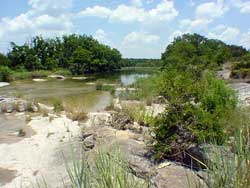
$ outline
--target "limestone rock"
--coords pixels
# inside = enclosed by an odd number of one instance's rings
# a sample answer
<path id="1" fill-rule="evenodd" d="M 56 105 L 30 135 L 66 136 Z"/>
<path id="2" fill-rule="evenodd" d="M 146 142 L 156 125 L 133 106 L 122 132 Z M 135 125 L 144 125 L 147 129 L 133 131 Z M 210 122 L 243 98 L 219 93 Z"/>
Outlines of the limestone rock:
<path id="1" fill-rule="evenodd" d="M 66 79 L 67 78 L 62 75 L 49 75 L 48 77 L 62 80 Z"/>
<path id="2" fill-rule="evenodd" d="M 0 87 L 4 87 L 10 85 L 9 83 L 5 82 L 0 82 Z"/>
<path id="3" fill-rule="evenodd" d="M 54 110 L 54 107 L 45 105 L 46 104 L 38 103 L 39 108 L 40 110 L 44 110 L 50 112 Z"/>

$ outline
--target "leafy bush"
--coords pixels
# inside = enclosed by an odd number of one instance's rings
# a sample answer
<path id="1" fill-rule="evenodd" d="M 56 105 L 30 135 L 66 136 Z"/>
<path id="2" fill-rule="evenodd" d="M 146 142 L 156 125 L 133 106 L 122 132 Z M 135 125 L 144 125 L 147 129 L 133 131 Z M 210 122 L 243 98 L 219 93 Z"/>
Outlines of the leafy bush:
<path id="1" fill-rule="evenodd" d="M 59 69 L 54 72 L 53 73 L 53 74 L 66 76 L 70 76 L 71 75 L 71 71 L 66 69 Z"/>
<path id="2" fill-rule="evenodd" d="M 234 128 L 232 136 L 230 142 L 226 143 L 223 147 L 216 146 L 216 143 L 214 144 L 212 152 L 205 151 L 211 153 L 209 156 L 210 162 L 206 164 L 202 163 L 199 160 L 198 162 L 206 168 L 206 174 L 203 180 L 208 187 L 225 188 L 242 188 L 249 187 L 250 183 L 250 152 L 249 148 L 250 134 L 249 123 L 250 119 L 249 113 L 249 109 L 237 109 L 237 111 L 230 113 L 226 121 L 230 126 L 230 128 Z M 204 187 L 200 185 L 195 186 L 198 188 Z"/>
<path id="3" fill-rule="evenodd" d="M 11 70 L 7 67 L 3 66 L 1 67 L 0 65 L 0 81 L 9 81 L 9 77 L 11 73 Z"/>
<path id="4" fill-rule="evenodd" d="M 219 80 L 210 72 L 204 72 L 201 77 L 197 76 L 195 72 L 187 71 L 183 72 L 176 69 L 172 69 L 165 72 L 160 76 L 158 83 L 159 92 L 165 97 L 168 102 L 165 113 L 162 114 L 155 119 L 152 126 L 153 126 L 154 138 L 156 142 L 154 145 L 155 157 L 159 159 L 166 157 L 171 158 L 172 155 L 177 160 L 182 160 L 185 151 L 193 144 L 198 144 L 204 141 L 216 140 L 217 143 L 223 143 L 225 139 L 222 119 L 228 111 L 232 110 L 236 105 L 236 98 L 234 92 L 228 87 L 227 87 L 223 81 Z"/>

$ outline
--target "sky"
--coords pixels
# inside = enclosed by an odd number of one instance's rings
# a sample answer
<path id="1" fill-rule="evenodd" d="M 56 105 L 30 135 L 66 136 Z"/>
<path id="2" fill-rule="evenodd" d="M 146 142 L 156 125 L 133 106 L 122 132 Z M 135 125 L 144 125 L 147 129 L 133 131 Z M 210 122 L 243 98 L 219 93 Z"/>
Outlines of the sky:
<path id="1" fill-rule="evenodd" d="M 219 39 L 229 44 L 241 45 L 250 50 L 250 0 L 0 0 L 0 52 L 7 53 L 10 48 L 10 41 L 20 45 L 31 40 L 31 38 L 37 35 L 41 35 L 46 38 L 60 36 L 74 33 L 91 35 L 100 42 L 117 49 L 122 53 L 123 57 L 134 58 L 160 58 L 161 54 L 165 50 L 166 46 L 172 42 L 174 38 L 185 33 L 197 33 L 210 38 Z"/>

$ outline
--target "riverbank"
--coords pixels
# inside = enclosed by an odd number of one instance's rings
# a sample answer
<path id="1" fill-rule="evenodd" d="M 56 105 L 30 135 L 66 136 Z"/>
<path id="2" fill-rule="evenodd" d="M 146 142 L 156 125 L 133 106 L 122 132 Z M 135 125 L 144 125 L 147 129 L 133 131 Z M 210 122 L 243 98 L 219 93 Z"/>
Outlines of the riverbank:
<path id="1" fill-rule="evenodd" d="M 61 182 L 61 178 L 66 176 L 66 172 L 62 152 L 69 153 L 72 145 L 78 140 L 81 132 L 77 122 L 74 122 L 64 116 L 52 116 L 50 117 L 43 117 L 41 116 L 33 117 L 27 125 L 34 133 L 31 137 L 21 138 L 15 142 L 10 143 L 6 140 L 2 140 L 0 147 L 0 162 L 1 170 L 4 175 L 0 182 L 1 182 L 0 187 L 5 188 L 14 187 L 31 186 L 35 181 L 40 179 L 43 177 L 55 186 L 53 187 L 58 187 L 62 186 Z"/>

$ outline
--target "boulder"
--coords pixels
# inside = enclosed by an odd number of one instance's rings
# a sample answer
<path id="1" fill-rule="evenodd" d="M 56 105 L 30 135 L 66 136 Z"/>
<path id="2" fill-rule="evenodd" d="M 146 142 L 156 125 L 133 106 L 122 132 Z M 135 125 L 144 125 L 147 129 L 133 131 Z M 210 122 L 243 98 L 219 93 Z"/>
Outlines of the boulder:
<path id="1" fill-rule="evenodd" d="M 14 103 L 10 101 L 5 101 L 7 102 L 3 103 L 2 110 L 2 112 L 11 113 L 14 111 Z"/>
<path id="2" fill-rule="evenodd" d="M 33 102 L 30 106 L 30 110 L 33 112 L 38 112 L 39 109 L 38 108 Z"/>
<path id="3" fill-rule="evenodd" d="M 66 79 L 67 78 L 62 75 L 49 75 L 48 77 L 62 80 Z"/>
<path id="4" fill-rule="evenodd" d="M 89 78 L 86 77 L 72 77 L 73 80 L 85 80 Z"/>
<path id="5" fill-rule="evenodd" d="M 43 110 L 48 112 L 52 112 L 54 109 L 54 107 L 45 105 L 46 104 L 38 103 L 38 105 L 39 109 L 43 111 Z"/>
<path id="6" fill-rule="evenodd" d="M 35 78 L 36 79 L 32 79 L 33 81 L 38 82 L 43 82 L 47 80 L 43 79 Z"/>
<path id="7" fill-rule="evenodd" d="M 9 83 L 5 82 L 0 82 L 0 87 L 4 87 L 10 85 Z"/>
<path id="8" fill-rule="evenodd" d="M 27 110 L 27 105 L 28 107 L 27 101 L 23 100 L 19 100 L 15 101 L 16 110 L 19 112 L 23 112 Z"/>
<path id="9" fill-rule="evenodd" d="M 112 117 L 110 113 L 108 112 L 92 112 L 88 114 L 88 120 L 86 124 L 88 125 L 86 126 L 102 126 L 109 125 L 111 122 Z"/>

